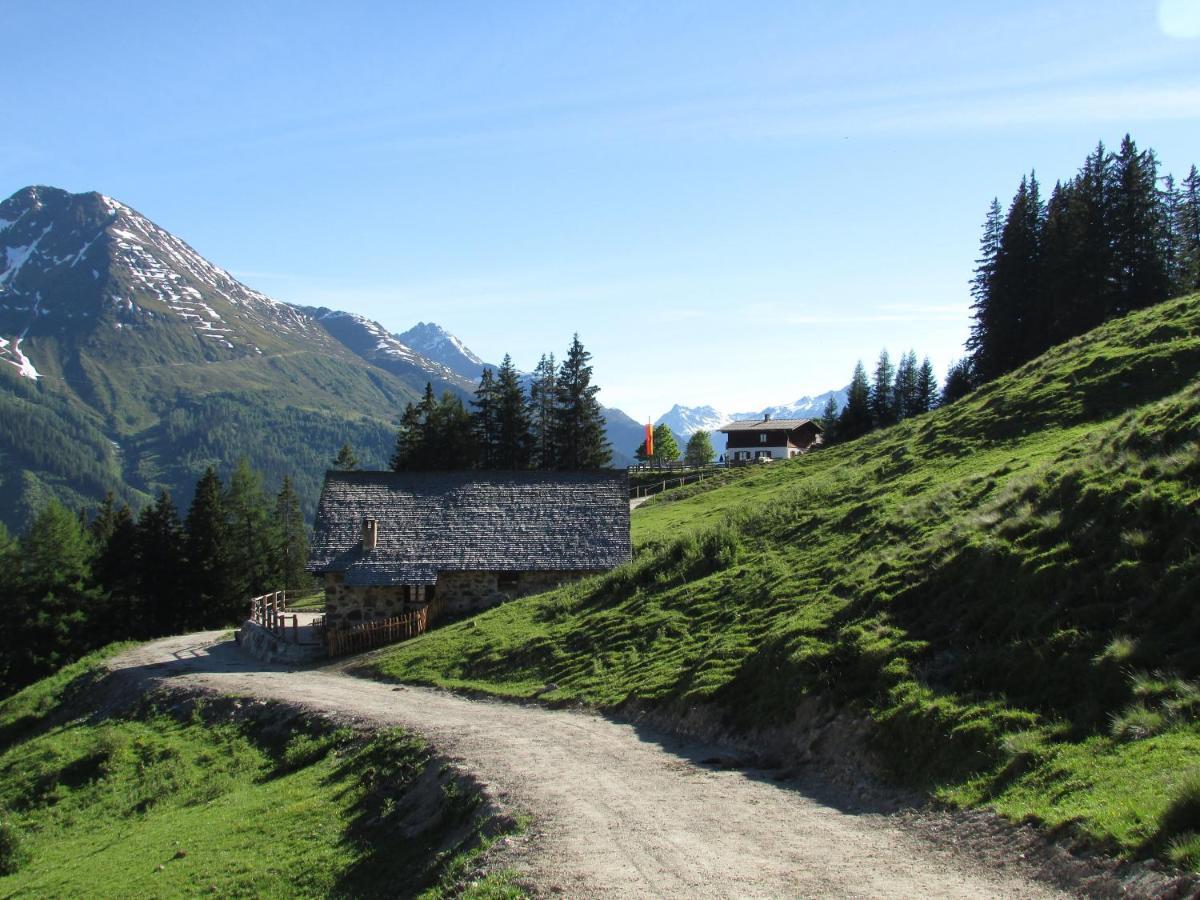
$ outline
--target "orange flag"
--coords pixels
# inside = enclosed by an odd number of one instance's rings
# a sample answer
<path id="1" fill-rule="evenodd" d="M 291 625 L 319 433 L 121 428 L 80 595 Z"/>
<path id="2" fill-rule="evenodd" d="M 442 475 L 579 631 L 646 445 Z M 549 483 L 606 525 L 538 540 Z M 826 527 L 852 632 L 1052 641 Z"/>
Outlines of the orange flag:
<path id="1" fill-rule="evenodd" d="M 647 457 L 652 457 L 654 454 L 654 437 L 653 426 L 648 422 L 645 428 L 645 452 Z"/>

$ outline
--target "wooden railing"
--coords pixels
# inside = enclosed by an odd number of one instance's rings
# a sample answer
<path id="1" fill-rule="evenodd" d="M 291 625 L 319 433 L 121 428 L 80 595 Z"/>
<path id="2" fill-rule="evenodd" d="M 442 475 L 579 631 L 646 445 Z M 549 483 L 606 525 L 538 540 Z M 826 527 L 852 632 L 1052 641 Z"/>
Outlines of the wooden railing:
<path id="1" fill-rule="evenodd" d="M 429 608 L 425 607 L 402 616 L 384 619 L 346 627 L 327 627 L 326 639 L 329 657 L 365 651 L 386 644 L 414 637 L 425 632 L 429 623 Z"/>
<path id="2" fill-rule="evenodd" d="M 650 496 L 667 490 L 671 487 L 679 487 L 692 482 L 701 481 L 707 476 L 711 476 L 719 470 L 715 469 L 696 471 L 690 474 L 658 480 L 630 488 L 630 500 Z"/>
<path id="3" fill-rule="evenodd" d="M 298 616 L 294 614 L 286 614 L 287 591 L 279 591 L 251 598 L 250 620 L 279 636 L 294 643 L 299 643 L 299 631 Z"/>

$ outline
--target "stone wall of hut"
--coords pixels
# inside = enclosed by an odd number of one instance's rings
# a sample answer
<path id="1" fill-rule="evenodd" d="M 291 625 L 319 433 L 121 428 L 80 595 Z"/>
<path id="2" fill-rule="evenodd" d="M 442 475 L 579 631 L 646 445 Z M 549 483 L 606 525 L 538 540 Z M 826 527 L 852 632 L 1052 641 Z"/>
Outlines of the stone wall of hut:
<path id="1" fill-rule="evenodd" d="M 439 615 L 461 615 L 474 613 L 514 598 L 540 592 L 594 573 L 588 572 L 535 571 L 515 573 L 481 572 L 441 572 L 433 590 L 435 611 Z M 401 615 L 426 604 L 414 602 L 415 592 L 403 586 L 346 586 L 341 573 L 325 573 L 326 622 L 331 626 L 357 624 Z"/>

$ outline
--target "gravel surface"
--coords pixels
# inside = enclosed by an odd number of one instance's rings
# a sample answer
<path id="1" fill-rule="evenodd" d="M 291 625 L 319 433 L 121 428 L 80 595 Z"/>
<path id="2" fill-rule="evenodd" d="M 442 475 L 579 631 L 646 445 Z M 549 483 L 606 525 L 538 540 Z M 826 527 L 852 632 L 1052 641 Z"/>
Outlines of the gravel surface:
<path id="1" fill-rule="evenodd" d="M 152 642 L 115 659 L 113 668 L 148 682 L 284 701 L 367 725 L 402 726 L 424 736 L 442 753 L 472 771 L 503 804 L 530 812 L 535 819 L 529 838 L 512 841 L 501 856 L 534 894 L 579 897 L 1036 897 L 1063 896 L 1044 883 L 1030 879 L 1021 860 L 985 859 L 968 847 L 930 840 L 895 816 L 871 809 L 819 784 L 775 780 L 770 772 L 730 767 L 729 751 L 587 713 L 470 699 L 440 691 L 373 682 L 344 675 L 336 666 L 294 671 L 258 664 L 214 631 Z"/>

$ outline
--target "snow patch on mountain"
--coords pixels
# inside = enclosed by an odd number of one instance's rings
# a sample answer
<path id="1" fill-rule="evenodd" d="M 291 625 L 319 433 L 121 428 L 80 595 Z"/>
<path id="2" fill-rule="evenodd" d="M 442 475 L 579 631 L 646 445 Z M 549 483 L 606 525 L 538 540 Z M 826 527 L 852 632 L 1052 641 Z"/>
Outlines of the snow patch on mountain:
<path id="1" fill-rule="evenodd" d="M 829 399 L 833 398 L 839 411 L 845 406 L 847 388 L 801 397 L 791 403 L 766 407 L 758 411 L 736 412 L 726 412 L 709 405 L 688 407 L 677 404 L 657 419 L 655 424 L 665 424 L 677 437 L 685 440 L 699 430 L 715 432 L 722 426 L 734 421 L 761 419 L 768 415 L 775 419 L 794 419 L 817 418 L 821 416 Z"/>

